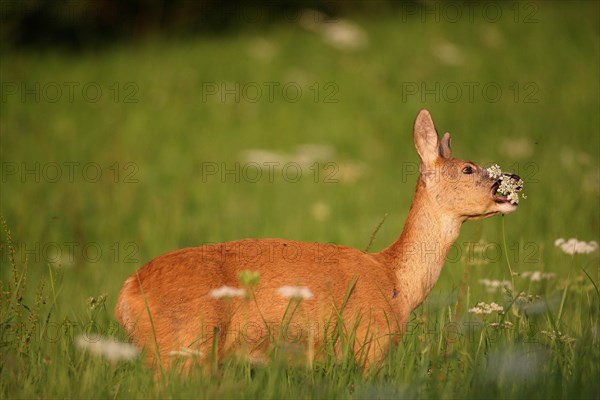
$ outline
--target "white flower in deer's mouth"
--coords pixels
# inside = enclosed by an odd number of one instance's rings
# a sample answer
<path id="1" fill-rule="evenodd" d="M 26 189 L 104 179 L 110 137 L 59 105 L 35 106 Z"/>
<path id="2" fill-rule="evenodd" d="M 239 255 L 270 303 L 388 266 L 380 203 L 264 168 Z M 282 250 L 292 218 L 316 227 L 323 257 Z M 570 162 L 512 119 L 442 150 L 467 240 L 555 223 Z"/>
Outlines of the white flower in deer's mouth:
<path id="1" fill-rule="evenodd" d="M 241 288 L 236 288 L 227 286 L 223 286 L 216 289 L 212 289 L 209 294 L 212 297 L 217 299 L 224 298 L 240 297 L 244 297 L 246 293 L 245 289 Z"/>
<path id="2" fill-rule="evenodd" d="M 278 289 L 278 293 L 283 297 L 288 299 L 292 298 L 295 299 L 299 299 L 308 300 L 314 298 L 313 294 L 308 287 L 304 286 L 283 286 Z"/>
<path id="3" fill-rule="evenodd" d="M 519 203 L 519 192 L 521 192 L 524 184 L 523 180 L 516 175 L 505 173 L 503 173 L 500 167 L 496 164 L 486 169 L 488 176 L 493 179 L 498 179 L 492 188 L 494 198 L 498 202 L 509 202 L 515 205 Z M 523 193 L 522 196 L 525 200 L 526 197 Z"/>
<path id="4" fill-rule="evenodd" d="M 519 198 L 518 193 L 514 192 L 510 192 L 507 196 L 507 198 L 510 202 L 514 204 L 518 204 L 519 200 Z"/>
<path id="5" fill-rule="evenodd" d="M 499 179 L 502 174 L 501 168 L 496 164 L 495 164 L 488 168 L 487 167 L 488 176 L 493 179 Z"/>

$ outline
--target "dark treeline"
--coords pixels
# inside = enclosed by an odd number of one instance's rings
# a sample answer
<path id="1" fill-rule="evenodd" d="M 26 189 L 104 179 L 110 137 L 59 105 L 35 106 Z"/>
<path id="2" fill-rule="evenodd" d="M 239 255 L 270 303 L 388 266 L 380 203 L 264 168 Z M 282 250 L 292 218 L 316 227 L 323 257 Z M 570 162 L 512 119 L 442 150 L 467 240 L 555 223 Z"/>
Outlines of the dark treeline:
<path id="1" fill-rule="evenodd" d="M 219 34 L 251 27 L 260 28 L 276 22 L 292 22 L 300 18 L 303 10 L 310 9 L 316 10 L 331 18 L 349 14 L 382 14 L 401 7 L 420 7 L 421 2 L 405 0 L 278 0 L 257 1 L 253 0 L 53 0 L 0 0 L 2 48 L 59 46 L 74 50 L 103 45 L 118 41 L 143 40 L 157 35 L 180 36 L 200 33 Z"/>

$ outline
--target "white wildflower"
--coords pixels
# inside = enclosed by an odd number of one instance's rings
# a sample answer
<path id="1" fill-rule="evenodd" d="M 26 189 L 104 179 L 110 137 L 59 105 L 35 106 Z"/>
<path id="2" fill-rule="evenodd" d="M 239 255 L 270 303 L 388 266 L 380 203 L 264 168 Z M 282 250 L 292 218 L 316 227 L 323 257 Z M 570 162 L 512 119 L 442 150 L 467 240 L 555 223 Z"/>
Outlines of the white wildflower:
<path id="1" fill-rule="evenodd" d="M 542 298 L 538 295 L 531 295 L 524 292 L 520 292 L 517 297 L 516 301 L 518 304 L 525 303 L 532 303 L 537 301 L 541 299 Z"/>
<path id="2" fill-rule="evenodd" d="M 533 271 L 529 277 L 532 282 L 538 282 L 542 280 L 542 272 L 538 271 Z"/>
<path id="3" fill-rule="evenodd" d="M 509 321 L 503 321 L 502 323 L 494 322 L 495 323 L 490 323 L 489 326 L 495 329 L 512 329 L 514 325 Z"/>
<path id="4" fill-rule="evenodd" d="M 84 335 L 80 335 L 77 339 L 76 343 L 79 348 L 85 351 L 88 351 L 93 354 L 107 358 L 110 362 L 114 362 L 122 360 L 130 360 L 138 356 L 140 352 L 138 348 L 131 344 L 119 342 L 114 338 L 102 337 L 94 338 L 90 338 Z"/>
<path id="5" fill-rule="evenodd" d="M 171 351 L 167 354 L 170 356 L 178 357 L 176 356 L 187 357 L 197 356 L 199 357 L 203 355 L 201 351 L 195 350 L 188 348 L 182 348 L 179 350 Z"/>
<path id="6" fill-rule="evenodd" d="M 487 279 L 481 279 L 480 278 L 479 283 L 485 286 L 487 291 L 490 293 L 494 293 L 498 291 L 499 288 L 505 288 L 510 290 L 512 289 L 512 285 L 510 281 L 505 280 L 499 281 L 501 280 L 492 280 L 485 278 Z"/>
<path id="7" fill-rule="evenodd" d="M 511 188 L 511 182 L 508 180 L 504 179 L 504 176 L 502 176 L 500 182 L 500 184 L 498 188 L 498 192 L 503 193 L 501 194 L 509 193 Z"/>
<path id="8" fill-rule="evenodd" d="M 560 248 L 566 253 L 571 255 L 576 254 L 588 254 L 593 252 L 598 249 L 598 243 L 595 241 L 586 242 L 577 240 L 576 238 L 572 238 L 566 241 L 562 237 L 554 241 L 555 246 Z"/>
<path id="9" fill-rule="evenodd" d="M 476 307 L 469 309 L 469 313 L 480 314 L 490 314 L 493 312 L 503 313 L 504 310 L 503 307 L 494 302 L 488 304 L 484 302 L 479 302 Z"/>
<path id="10" fill-rule="evenodd" d="M 507 195 L 507 199 L 514 204 L 518 204 L 519 200 L 518 192 L 522 190 L 523 185 L 523 181 L 520 179 L 515 179 L 509 175 L 502 175 L 500 178 L 500 184 L 497 190 L 500 194 Z"/>
<path id="11" fill-rule="evenodd" d="M 518 193 L 514 192 L 512 192 L 507 195 L 507 199 L 512 203 L 514 204 L 518 204 L 519 200 L 519 198 Z"/>
<path id="12" fill-rule="evenodd" d="M 568 335 L 564 334 L 557 330 L 549 331 L 544 331 L 546 330 L 540 332 L 545 335 L 553 341 L 554 341 L 558 340 L 564 342 L 562 343 L 570 344 L 576 341 L 576 340 Z"/>
<path id="13" fill-rule="evenodd" d="M 281 286 L 278 290 L 279 295 L 285 298 L 289 299 L 291 298 L 308 300 L 314 298 L 313 294 L 308 287 L 304 286 Z"/>
<path id="14" fill-rule="evenodd" d="M 556 274 L 548 272 L 534 271 L 525 271 L 520 274 L 521 277 L 525 278 L 529 278 L 530 281 L 535 282 L 540 282 L 543 280 L 550 280 L 555 278 Z"/>
<path id="15" fill-rule="evenodd" d="M 209 294 L 213 298 L 219 299 L 221 298 L 244 297 L 246 293 L 245 289 L 241 288 L 236 288 L 228 286 L 223 286 L 216 289 L 212 289 Z"/>
<path id="16" fill-rule="evenodd" d="M 347 20 L 340 19 L 328 21 L 321 25 L 321 33 L 325 41 L 332 46 L 341 50 L 353 50 L 361 48 L 367 45 L 368 41 L 368 37 L 365 31 L 356 24 Z"/>
<path id="17" fill-rule="evenodd" d="M 493 179 L 499 179 L 502 174 L 501 168 L 496 164 L 495 164 L 485 170 L 487 171 L 489 177 Z"/>
<path id="18" fill-rule="evenodd" d="M 524 183 L 522 179 L 517 179 L 513 176 L 502 172 L 499 166 L 496 164 L 486 169 L 488 176 L 493 179 L 499 179 L 499 185 L 497 189 L 497 193 L 506 196 L 506 200 L 510 201 L 513 204 L 519 204 L 519 192 L 521 192 L 523 188 Z M 523 194 L 521 195 L 525 199 L 528 197 Z"/>
<path id="19" fill-rule="evenodd" d="M 343 19 L 328 19 L 326 15 L 316 10 L 307 9 L 302 11 L 299 22 L 302 27 L 317 33 L 321 34 L 325 42 L 338 49 L 343 50 L 353 50 L 361 48 L 368 44 L 368 35 L 364 30 L 354 23 Z"/>

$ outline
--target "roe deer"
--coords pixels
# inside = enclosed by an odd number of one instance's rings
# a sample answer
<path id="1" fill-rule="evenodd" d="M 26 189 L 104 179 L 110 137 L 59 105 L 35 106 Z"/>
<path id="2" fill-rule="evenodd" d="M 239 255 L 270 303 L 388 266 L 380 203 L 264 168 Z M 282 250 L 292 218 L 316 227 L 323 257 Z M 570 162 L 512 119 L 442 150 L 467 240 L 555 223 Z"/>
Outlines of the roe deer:
<path id="1" fill-rule="evenodd" d="M 379 362 L 390 343 L 397 342 L 405 328 L 410 314 L 427 296 L 437 280 L 450 247 L 458 237 L 461 224 L 465 221 L 514 212 L 518 206 L 495 194 L 499 181 L 488 176 L 485 169 L 471 162 L 452 158 L 449 132 L 439 139 L 429 112 L 421 109 L 414 123 L 414 141 L 420 160 L 420 171 L 415 194 L 403 231 L 397 240 L 379 253 L 367 253 L 351 247 L 277 239 L 247 239 L 178 250 L 156 257 L 128 278 L 120 292 L 116 308 L 117 317 L 135 343 L 146 349 L 149 360 L 169 365 L 170 355 L 186 352 L 199 355 L 201 362 L 211 354 L 221 358 L 225 352 L 242 350 L 252 359 L 261 359 L 273 323 L 296 322 L 293 340 L 303 339 L 312 347 L 327 334 L 328 320 L 354 332 L 354 354 L 364 365 Z M 241 294 L 239 275 L 244 270 L 258 271 L 260 281 L 246 293 L 246 298 L 219 299 L 215 288 L 227 295 L 228 287 L 239 288 L 234 294 Z M 295 313 L 289 314 L 290 300 L 280 288 L 291 285 L 302 288 L 298 295 L 305 295 Z"/>

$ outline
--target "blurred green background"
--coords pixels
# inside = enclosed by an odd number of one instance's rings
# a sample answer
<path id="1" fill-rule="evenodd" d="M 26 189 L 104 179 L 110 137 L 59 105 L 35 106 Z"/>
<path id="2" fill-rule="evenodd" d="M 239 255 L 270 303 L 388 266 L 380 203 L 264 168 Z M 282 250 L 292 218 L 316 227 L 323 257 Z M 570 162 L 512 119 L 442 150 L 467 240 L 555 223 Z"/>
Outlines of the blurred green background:
<path id="1" fill-rule="evenodd" d="M 450 305 L 467 271 L 474 298 L 495 299 L 476 284 L 479 278 L 509 279 L 505 251 L 516 271 L 539 270 L 553 272 L 562 280 L 582 273 L 553 243 L 559 237 L 599 241 L 600 150 L 599 91 L 599 7 L 597 2 L 333 2 L 233 3 L 225 9 L 217 2 L 3 2 L 1 81 L 1 213 L 11 231 L 18 261 L 27 259 L 30 275 L 44 277 L 52 267 L 62 282 L 57 319 L 84 313 L 86 298 L 107 292 L 109 316 L 122 281 L 142 264 L 169 250 L 248 237 L 275 237 L 342 244 L 364 249 L 385 214 L 389 214 L 370 250 L 380 250 L 399 236 L 415 190 L 417 157 L 412 140 L 412 123 L 419 109 L 430 109 L 440 135 L 447 130 L 453 134 L 453 155 L 487 165 L 494 162 L 523 176 L 527 196 L 515 214 L 465 224 L 457 244 L 460 253 L 448 262 L 426 308 Z M 495 245 L 475 267 L 467 254 L 473 242 Z M 598 251 L 577 261 L 598 282 Z M 258 179 L 256 165 L 296 163 L 289 170 L 263 168 Z M 2 251 L 2 278 L 8 277 L 7 254 Z M 503 246 L 502 224 L 505 224 L 507 248 Z"/>
<path id="2" fill-rule="evenodd" d="M 181 40 L 146 39 L 124 35 L 117 40 L 76 52 L 44 48 L 18 47 L 2 56 L 2 212 L 19 243 L 31 243 L 32 261 L 54 260 L 57 252 L 73 260 L 74 271 L 115 293 L 119 282 L 137 266 L 170 249 L 246 237 L 279 237 L 346 244 L 363 249 L 385 212 L 390 214 L 378 235 L 373 250 L 381 249 L 399 234 L 413 196 L 417 158 L 412 141 L 412 121 L 420 108 L 429 108 L 439 131 L 453 133 L 454 155 L 486 164 L 495 162 L 524 176 L 529 197 L 507 221 L 510 240 L 539 243 L 540 253 L 558 237 L 598 238 L 598 216 L 598 7 L 593 3 L 523 3 L 470 6 L 435 2 L 397 5 L 390 13 L 352 14 L 352 22 L 335 16 L 322 22 L 317 11 L 300 10 L 273 22 L 263 8 L 227 13 L 235 27 L 220 35 L 199 35 Z M 463 239 L 496 241 L 501 217 L 465 225 Z M 274 169 L 272 179 L 266 162 L 297 162 L 304 144 L 319 145 L 301 166 L 302 178 L 294 183 L 297 170 Z M 245 150 L 261 149 L 289 157 L 249 160 Z M 125 255 L 134 252 L 137 263 L 125 265 Z M 251 160 L 265 167 L 259 178 Z M 326 33 L 338 27 L 337 42 Z M 244 21 L 254 15 L 258 24 Z M 447 268 L 444 278 L 452 276 L 452 268 Z M 78 242 L 78 249 L 63 243 Z"/>

